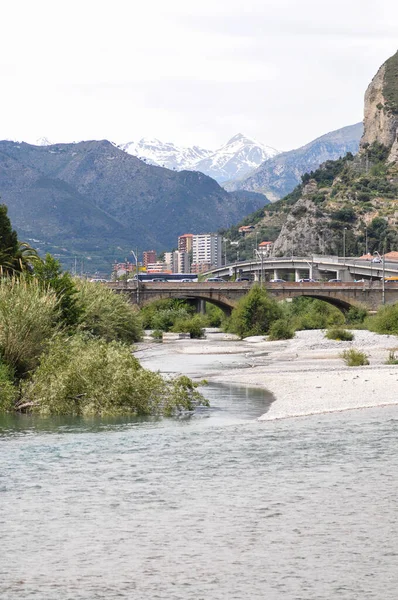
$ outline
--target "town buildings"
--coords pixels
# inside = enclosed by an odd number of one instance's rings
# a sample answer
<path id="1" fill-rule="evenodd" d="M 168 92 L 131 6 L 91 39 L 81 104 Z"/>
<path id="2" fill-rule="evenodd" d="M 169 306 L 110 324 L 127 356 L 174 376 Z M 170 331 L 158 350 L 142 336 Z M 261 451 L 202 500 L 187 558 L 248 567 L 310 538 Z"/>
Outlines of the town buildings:
<path id="1" fill-rule="evenodd" d="M 222 237 L 216 233 L 208 233 L 204 234 L 185 234 L 178 237 L 178 250 L 170 251 L 164 253 L 164 262 L 156 261 L 156 253 L 153 251 L 145 251 L 143 254 L 143 262 L 144 268 L 149 272 L 190 273 L 202 273 L 212 268 L 221 266 L 222 262 Z"/>
<path id="2" fill-rule="evenodd" d="M 204 234 L 193 235 L 192 242 L 192 259 L 191 272 L 200 273 L 208 270 L 212 268 L 221 266 L 222 262 L 222 236 L 216 233 L 208 233 Z"/>
<path id="3" fill-rule="evenodd" d="M 143 254 L 143 265 L 146 269 L 150 263 L 155 263 L 157 260 L 157 256 L 155 251 L 154 250 L 150 250 L 148 251 L 144 251 Z"/>
<path id="4" fill-rule="evenodd" d="M 195 236 L 192 234 L 184 234 L 178 237 L 178 251 L 181 252 L 186 252 L 188 253 L 192 251 L 193 237 Z"/>

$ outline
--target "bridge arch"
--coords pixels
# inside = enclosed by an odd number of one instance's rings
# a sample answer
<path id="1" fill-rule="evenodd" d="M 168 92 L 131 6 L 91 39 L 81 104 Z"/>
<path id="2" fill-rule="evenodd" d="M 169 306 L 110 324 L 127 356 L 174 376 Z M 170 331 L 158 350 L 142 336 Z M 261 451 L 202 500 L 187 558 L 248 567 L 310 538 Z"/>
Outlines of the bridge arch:
<path id="1" fill-rule="evenodd" d="M 309 293 L 291 294 L 287 297 L 294 299 L 295 298 L 304 297 L 316 299 L 323 301 L 337 308 L 344 314 L 346 314 L 350 308 L 357 305 L 357 303 L 349 302 L 347 300 L 326 295 L 319 294 L 308 292 Z M 286 301 L 286 297 L 282 299 Z"/>
<path id="2" fill-rule="evenodd" d="M 181 291 L 183 292 L 177 294 L 173 293 L 173 295 L 167 296 L 163 294 L 147 298 L 140 303 L 140 307 L 146 306 L 152 303 L 157 300 L 176 299 L 196 302 L 201 301 L 207 302 L 214 305 L 222 310 L 226 316 L 230 316 L 233 309 L 234 309 L 237 304 L 226 298 L 216 298 L 211 295 L 189 293 Z"/>

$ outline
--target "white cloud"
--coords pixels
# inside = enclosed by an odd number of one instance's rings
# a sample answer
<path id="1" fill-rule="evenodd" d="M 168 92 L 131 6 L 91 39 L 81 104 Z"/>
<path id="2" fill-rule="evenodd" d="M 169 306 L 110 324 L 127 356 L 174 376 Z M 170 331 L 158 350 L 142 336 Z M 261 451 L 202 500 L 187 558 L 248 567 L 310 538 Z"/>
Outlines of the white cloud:
<path id="1" fill-rule="evenodd" d="M 397 49 L 398 6 L 394 0 L 380 0 L 376 6 L 373 0 L 336 0 L 333 4 L 310 0 L 203 0 L 199 3 L 187 0 L 150 0 L 146 2 L 89 0 L 58 2 L 47 0 L 15 0 L 3 9 L 0 45 L 0 68 L 3 116 L 0 137 L 33 141 L 43 135 L 55 141 L 103 138 L 121 142 L 144 136 L 153 136 L 182 143 L 217 146 L 239 130 L 280 149 L 296 147 L 325 132 L 361 120 L 364 89 L 381 63 Z"/>

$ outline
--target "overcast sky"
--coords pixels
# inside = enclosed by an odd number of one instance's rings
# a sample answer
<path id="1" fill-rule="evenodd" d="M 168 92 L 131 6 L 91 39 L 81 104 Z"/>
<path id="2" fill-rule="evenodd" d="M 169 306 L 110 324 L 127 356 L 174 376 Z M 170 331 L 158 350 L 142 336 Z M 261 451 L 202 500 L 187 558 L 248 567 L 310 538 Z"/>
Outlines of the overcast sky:
<path id="1" fill-rule="evenodd" d="M 215 148 L 240 131 L 282 151 L 298 147 L 324 133 L 362 120 L 364 91 L 380 65 L 398 49 L 398 2 L 394 0 L 199 0 L 9 0 L 2 8 L 2 31 L 0 39 L 1 106 L 0 139 L 22 140 L 33 143 L 40 137 L 46 137 L 53 143 L 105 138 L 118 143 L 150 137 L 185 145 L 198 145 Z"/>

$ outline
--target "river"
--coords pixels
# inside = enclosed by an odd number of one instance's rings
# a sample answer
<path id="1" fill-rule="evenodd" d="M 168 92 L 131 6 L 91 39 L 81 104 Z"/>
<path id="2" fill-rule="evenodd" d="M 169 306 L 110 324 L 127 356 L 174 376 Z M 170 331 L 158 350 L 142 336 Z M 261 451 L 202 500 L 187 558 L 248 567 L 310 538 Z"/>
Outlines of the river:
<path id="1" fill-rule="evenodd" d="M 210 385 L 207 389 L 213 408 L 202 408 L 192 417 L 172 419 L 91 419 L 51 419 L 4 417 L 0 418 L 0 599 L 5 600 L 92 600 L 96 599 L 239 600 L 247 599 L 326 600 L 396 600 L 398 585 L 397 437 L 398 413 L 396 406 L 259 423 L 256 418 L 265 412 L 274 398 L 259 390 Z M 196 374 L 218 364 L 242 361 L 241 357 L 209 357 L 199 365 L 191 358 L 174 357 L 170 351 L 156 349 L 151 366 L 170 372 L 178 370 Z M 145 366 L 152 362 L 147 354 Z"/>

